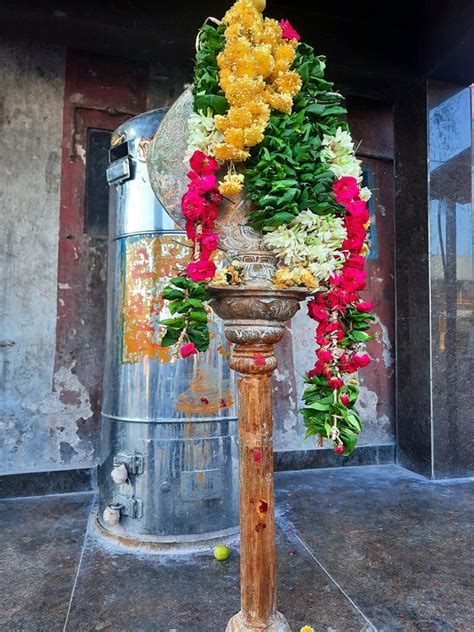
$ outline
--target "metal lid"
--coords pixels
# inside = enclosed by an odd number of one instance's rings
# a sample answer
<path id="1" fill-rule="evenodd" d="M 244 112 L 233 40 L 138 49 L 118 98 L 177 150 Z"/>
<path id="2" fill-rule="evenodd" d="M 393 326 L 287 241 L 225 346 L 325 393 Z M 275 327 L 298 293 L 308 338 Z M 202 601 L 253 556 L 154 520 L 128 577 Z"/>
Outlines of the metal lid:
<path id="1" fill-rule="evenodd" d="M 109 235 L 111 239 L 117 239 L 125 236 L 155 233 L 181 232 L 155 196 L 150 184 L 146 162 L 146 152 L 143 141 L 148 141 L 153 138 L 167 110 L 165 107 L 147 112 L 130 119 L 117 128 L 113 134 L 109 154 L 110 164 L 107 170 L 107 179 L 110 186 L 109 213 Z"/>

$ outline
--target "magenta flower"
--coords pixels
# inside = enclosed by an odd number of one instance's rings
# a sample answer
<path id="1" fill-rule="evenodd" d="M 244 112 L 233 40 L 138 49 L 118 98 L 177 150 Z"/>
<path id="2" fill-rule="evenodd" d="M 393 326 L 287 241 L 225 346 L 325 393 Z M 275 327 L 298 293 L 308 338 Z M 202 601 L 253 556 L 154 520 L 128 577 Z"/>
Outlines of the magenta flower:
<path id="1" fill-rule="evenodd" d="M 209 175 L 214 171 L 218 171 L 218 165 L 214 158 L 198 150 L 196 150 L 190 160 L 191 169 L 200 175 Z"/>
<path id="2" fill-rule="evenodd" d="M 332 184 L 332 189 L 336 197 L 336 201 L 340 203 L 349 202 L 358 198 L 359 194 L 359 189 L 357 184 L 357 180 L 351 176 L 344 176 Z"/>
<path id="3" fill-rule="evenodd" d="M 181 347 L 181 355 L 184 359 L 190 355 L 197 354 L 197 350 L 194 343 L 192 342 L 191 342 L 186 344 Z"/>
<path id="4" fill-rule="evenodd" d="M 211 279 L 215 275 L 216 269 L 215 265 L 212 261 L 202 260 L 197 261 L 189 263 L 187 267 L 187 273 L 190 278 L 196 283 L 207 279 Z"/>
<path id="5" fill-rule="evenodd" d="M 341 402 L 344 406 L 348 407 L 350 402 L 349 398 L 347 394 L 342 394 L 340 397 Z"/>
<path id="6" fill-rule="evenodd" d="M 301 38 L 300 36 L 291 25 L 288 20 L 281 20 L 279 24 L 282 30 L 282 37 L 286 39 L 296 39 L 298 42 Z"/>

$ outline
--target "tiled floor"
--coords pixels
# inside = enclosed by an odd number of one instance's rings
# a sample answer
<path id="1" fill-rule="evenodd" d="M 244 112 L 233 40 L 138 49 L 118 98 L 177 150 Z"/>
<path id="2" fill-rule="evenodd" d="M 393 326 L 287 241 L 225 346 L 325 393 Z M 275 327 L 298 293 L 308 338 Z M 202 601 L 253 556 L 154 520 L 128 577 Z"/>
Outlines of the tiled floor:
<path id="1" fill-rule="evenodd" d="M 320 632 L 358 632 L 362 630 L 431 632 L 436 631 L 472 632 L 474 628 L 472 597 L 472 553 L 474 481 L 430 482 L 393 465 L 277 473 L 278 543 L 278 604 L 295 632 L 307 623 Z M 0 630 L 20 632 L 87 631 L 142 632 L 221 632 L 239 604 L 237 548 L 226 562 L 214 561 L 211 551 L 198 555 L 133 554 L 101 544 L 87 523 L 95 499 L 90 493 L 1 501 L 0 506 L 2 529 L 0 591 Z"/>

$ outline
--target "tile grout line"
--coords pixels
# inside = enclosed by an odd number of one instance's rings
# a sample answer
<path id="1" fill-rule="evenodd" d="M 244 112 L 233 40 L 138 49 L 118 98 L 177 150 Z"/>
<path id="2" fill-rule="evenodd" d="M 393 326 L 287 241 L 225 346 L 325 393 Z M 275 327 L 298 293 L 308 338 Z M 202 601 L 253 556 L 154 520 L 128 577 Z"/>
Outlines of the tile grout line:
<path id="1" fill-rule="evenodd" d="M 317 558 L 297 532 L 293 524 L 280 514 L 278 517 L 278 521 L 287 528 L 295 539 L 299 542 L 321 569 L 340 591 L 356 610 L 371 627 L 373 632 L 378 632 L 376 627 L 368 618 L 341 586 Z"/>
<path id="2" fill-rule="evenodd" d="M 81 568 L 86 546 L 89 533 L 89 518 L 94 506 L 94 501 L 89 508 L 89 514 L 85 532 L 80 556 L 76 573 L 69 601 L 65 620 L 63 630 L 63 632 L 66 632 L 68 622 L 72 606 L 72 603 L 75 592 L 76 587 L 78 582 L 79 574 Z"/>

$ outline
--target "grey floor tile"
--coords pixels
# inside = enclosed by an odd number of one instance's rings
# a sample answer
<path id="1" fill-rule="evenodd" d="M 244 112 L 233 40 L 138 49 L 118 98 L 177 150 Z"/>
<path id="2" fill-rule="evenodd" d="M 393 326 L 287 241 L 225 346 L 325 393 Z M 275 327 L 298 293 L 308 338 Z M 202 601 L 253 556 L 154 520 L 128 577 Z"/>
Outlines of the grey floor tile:
<path id="1" fill-rule="evenodd" d="M 413 631 L 428 632 L 446 631 L 467 632 L 474 630 L 474 616 L 472 595 L 474 563 L 473 555 L 474 481 L 431 482 L 395 466 L 372 467 L 283 473 L 277 475 L 277 502 L 284 520 L 308 546 L 315 556 L 381 632 Z"/>
<path id="2" fill-rule="evenodd" d="M 224 562 L 218 562 L 212 558 L 212 552 L 191 556 L 182 554 L 175 557 L 152 554 L 129 554 L 104 545 L 91 534 L 88 541 L 72 604 L 67 630 L 71 632 L 98 630 L 109 632 L 167 632 L 172 629 L 178 632 L 223 632 L 229 618 L 239 610 L 239 558 L 237 549 L 233 549 L 230 558 Z M 279 608 L 285 615 L 295 631 L 305 624 L 318 621 L 318 632 L 331 629 L 338 632 L 358 632 L 364 628 L 364 620 L 314 562 L 310 555 L 298 542 L 292 542 L 280 528 L 278 535 L 278 578 Z"/>
<path id="3" fill-rule="evenodd" d="M 0 551 L 0 630 L 20 632 L 52 632 L 63 629 L 70 597 L 72 591 L 87 527 L 88 516 L 93 502 L 93 494 L 51 496 L 34 499 L 28 498 L 0 501 L 1 542 Z"/>

